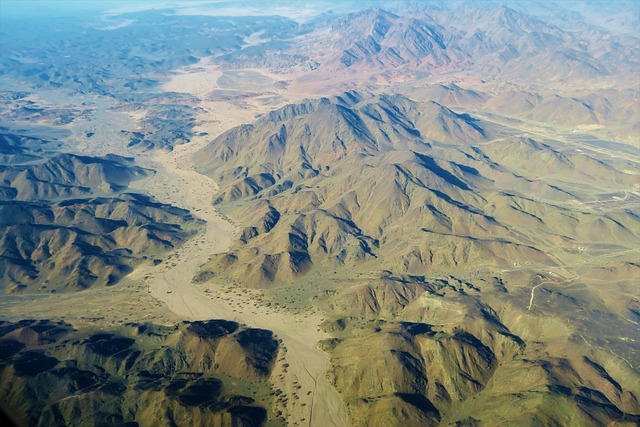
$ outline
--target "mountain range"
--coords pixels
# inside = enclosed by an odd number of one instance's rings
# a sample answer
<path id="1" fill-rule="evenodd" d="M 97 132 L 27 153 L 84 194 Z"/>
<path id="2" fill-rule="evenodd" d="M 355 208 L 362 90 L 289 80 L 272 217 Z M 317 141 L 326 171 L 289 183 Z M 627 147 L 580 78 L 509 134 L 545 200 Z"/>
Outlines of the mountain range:
<path id="1" fill-rule="evenodd" d="M 368 96 L 352 93 L 288 106 L 265 115 L 252 125 L 242 125 L 216 138 L 197 158 L 202 170 L 222 185 L 216 202 L 247 225 L 234 251 L 217 256 L 225 267 L 213 269 L 238 278 L 248 274 L 254 281 L 292 280 L 317 264 L 319 268 L 337 268 L 371 260 L 394 271 L 423 274 L 433 267 L 477 268 L 479 262 L 505 266 L 515 262 L 551 263 L 542 245 L 535 245 L 535 240 L 561 242 L 568 247 L 588 241 L 591 233 L 602 233 L 611 241 L 631 248 L 637 236 L 637 217 L 626 211 L 612 216 L 578 211 L 566 207 L 566 200 L 583 198 L 586 190 L 570 185 L 561 187 L 546 178 L 577 181 L 589 179 L 612 185 L 632 186 L 636 178 L 581 153 L 564 154 L 530 138 L 490 138 L 498 129 L 469 116 L 457 114 L 434 101 L 419 103 L 402 96 Z M 520 228 L 521 238 L 514 238 L 514 230 Z"/>
<path id="2" fill-rule="evenodd" d="M 1 6 L 0 40 L 0 420 L 25 425 L 121 425 L 326 426 L 640 425 L 640 362 L 637 333 L 640 316 L 639 115 L 640 11 L 633 2 L 518 2 L 485 0 L 478 2 L 252 2 L 149 3 L 115 9 L 98 2 L 21 17 L 18 2 Z"/>

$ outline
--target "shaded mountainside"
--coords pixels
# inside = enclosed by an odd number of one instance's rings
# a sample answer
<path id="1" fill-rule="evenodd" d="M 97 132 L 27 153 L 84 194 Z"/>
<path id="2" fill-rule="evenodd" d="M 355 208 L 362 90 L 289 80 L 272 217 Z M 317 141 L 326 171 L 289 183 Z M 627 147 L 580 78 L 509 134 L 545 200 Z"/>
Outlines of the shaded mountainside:
<path id="1" fill-rule="evenodd" d="M 638 184 L 637 176 L 617 169 L 625 162 L 608 164 L 576 150 L 559 151 L 551 143 L 512 133 L 429 100 L 415 101 L 402 96 L 369 95 L 351 92 L 339 96 L 287 106 L 217 137 L 195 157 L 199 167 L 221 184 L 215 203 L 245 226 L 237 241 L 227 253 L 213 256 L 196 277 L 196 282 L 214 278 L 256 287 L 271 287 L 277 302 L 322 307 L 330 319 L 321 326 L 333 336 L 320 344 L 332 357 L 331 379 L 345 401 L 352 425 L 475 425 L 509 423 L 528 425 L 576 424 L 595 426 L 616 422 L 629 426 L 638 423 L 637 357 L 626 343 L 634 334 L 638 308 L 633 289 L 624 297 L 612 296 L 610 279 L 617 276 L 616 289 L 627 293 L 638 265 L 601 258 L 585 280 L 566 270 L 558 255 L 571 259 L 592 246 L 595 254 L 635 251 L 640 223 L 638 216 L 623 204 L 590 208 L 593 197 L 619 201 Z M 491 97 L 445 86 L 436 89 L 443 99 L 484 103 Z M 375 354 L 363 356 L 362 348 L 376 349 Z M 615 361 L 603 349 L 615 350 Z"/>
<path id="2" fill-rule="evenodd" d="M 597 337 L 593 321 L 603 315 L 603 307 L 586 307 L 576 302 L 576 293 L 550 292 L 548 305 L 543 303 L 545 317 L 532 316 L 517 306 L 517 289 L 514 282 L 497 277 L 474 277 L 469 281 L 452 276 L 436 279 L 387 273 L 382 277 L 353 278 L 338 283 L 328 300 L 329 310 L 335 316 L 323 323 L 322 328 L 333 336 L 320 344 L 332 355 L 332 378 L 345 399 L 354 425 L 393 425 L 506 424 L 530 425 L 571 424 L 597 426 L 615 422 L 631 426 L 638 422 L 640 415 L 636 369 L 620 369 L 620 365 L 612 363 L 608 350 L 596 353 L 568 344 L 557 346 L 559 337 L 582 344 L 584 336 Z M 624 317 L 638 318 L 633 312 L 638 303 L 629 298 L 629 307 L 621 309 L 621 316 L 606 315 L 612 325 L 612 330 L 602 330 L 603 336 L 615 336 L 613 329 L 626 330 L 623 334 L 630 337 L 636 333 L 633 325 L 626 327 Z M 609 344 L 608 349 L 625 352 L 623 357 L 630 357 L 629 366 L 639 363 L 631 347 Z M 619 280 L 626 280 L 639 271 L 628 265 L 618 269 Z M 375 356 L 362 354 L 362 348 L 376 348 Z M 603 269 L 602 274 L 611 279 L 612 275 Z M 490 307 L 503 307 L 497 312 Z"/>
<path id="3" fill-rule="evenodd" d="M 575 83 L 615 81 L 622 86 L 629 84 L 628 79 L 637 68 L 640 55 L 635 38 L 627 37 L 615 37 L 593 26 L 585 25 L 585 32 L 569 32 L 526 13 L 506 7 L 489 8 L 461 6 L 437 10 L 428 10 L 423 13 L 442 25 L 449 35 L 448 47 L 462 53 L 462 58 L 469 58 L 472 63 L 469 69 L 484 79 L 499 77 L 503 81 L 534 83 L 569 82 Z"/>
<path id="4" fill-rule="evenodd" d="M 322 42 L 310 45 L 308 52 L 320 52 L 318 60 L 324 68 L 331 69 L 346 67 L 383 69 L 391 67 L 418 67 L 430 70 L 460 66 L 459 52 L 447 50 L 442 27 L 432 21 L 428 22 L 419 19 L 399 16 L 380 9 L 373 9 L 356 13 L 340 18 L 333 23 L 328 31 L 322 31 L 318 34 L 310 34 L 309 38 L 322 35 Z"/>
<path id="5" fill-rule="evenodd" d="M 264 382 L 269 379 L 279 346 L 271 331 L 249 328 L 234 322 L 223 320 L 188 322 L 172 326 L 130 323 L 116 330 L 77 330 L 65 322 L 25 320 L 16 323 L 0 322 L 0 406 L 19 425 L 62 426 L 82 422 L 100 425 L 155 425 L 159 423 L 177 425 L 259 426 L 267 422 L 268 386 Z"/>
<path id="6" fill-rule="evenodd" d="M 146 196 L 125 193 L 114 197 L 86 199 L 72 199 L 52 204 L 27 202 L 0 202 L 0 226 L 3 232 L 0 242 L 0 275 L 4 292 L 81 290 L 93 286 L 106 286 L 114 284 L 131 271 L 136 262 L 144 258 L 157 256 L 181 243 L 194 234 L 200 224 L 185 210 L 153 202 Z"/>
<path id="7" fill-rule="evenodd" d="M 97 191 L 106 193 L 121 190 L 127 187 L 131 181 L 142 178 L 151 172 L 133 165 L 133 159 L 114 155 L 109 155 L 102 157 L 91 157 L 62 153 L 49 158 L 41 162 L 7 166 L 0 166 L 0 176 L 5 200 L 10 199 L 29 201 L 47 200 L 83 196 Z"/>
<path id="8" fill-rule="evenodd" d="M 635 37 L 612 33 L 589 24 L 575 31 L 568 31 L 526 13 L 506 7 L 455 5 L 448 7 L 412 7 L 403 4 L 394 8 L 395 14 L 379 8 L 364 10 L 330 20 L 321 18 L 316 25 L 306 25 L 306 33 L 281 43 L 266 43 L 260 47 L 253 47 L 218 57 L 223 65 L 235 68 L 269 68 L 276 71 L 289 70 L 305 71 L 302 79 L 313 86 L 315 80 L 335 83 L 334 79 L 353 88 L 356 81 L 364 82 L 374 75 L 382 81 L 408 80 L 407 77 L 422 77 L 450 71 L 460 72 L 483 81 L 492 80 L 545 87 L 551 83 L 561 88 L 563 84 L 597 84 L 609 87 L 614 84 L 621 88 L 633 87 L 633 77 L 640 63 L 640 51 Z"/>
<path id="9" fill-rule="evenodd" d="M 0 423 L 6 414 L 20 425 L 208 426 L 350 425 L 361 426 L 640 426 L 640 287 L 640 176 L 638 166 L 640 40 L 637 33 L 640 10 L 633 2 L 510 2 L 436 2 L 347 0 L 289 5 L 284 2 L 175 2 L 154 8 L 93 14 L 82 7 L 69 16 L 14 20 L 10 8 L 0 15 L 0 293 Z M 127 156 L 87 156 L 80 151 L 130 153 L 163 169 L 159 182 L 135 186 L 193 207 L 208 225 L 187 211 L 130 191 L 131 182 L 154 175 Z M 231 320 L 174 321 L 229 311 Z M 274 326 L 285 342 L 270 331 L 243 326 L 240 321 Z M 171 152 L 177 144 L 200 143 L 209 143 L 196 154 L 187 146 Z M 145 267 L 118 286 L 114 286 L 139 265 Z M 43 317 L 78 321 L 19 320 Z"/>
<path id="10" fill-rule="evenodd" d="M 635 393 L 620 386 L 603 367 L 588 357 L 551 358 L 547 355 L 540 355 L 540 359 L 525 353 L 525 344 L 505 329 L 478 337 L 462 329 L 418 323 L 373 321 L 366 323 L 353 318 L 340 318 L 324 325 L 337 337 L 322 343 L 332 355 L 334 383 L 345 399 L 354 425 L 379 426 L 400 424 L 409 426 L 442 425 L 473 425 L 496 424 L 541 425 L 574 423 L 578 425 L 595 426 L 616 422 L 627 426 L 640 421 L 640 407 Z M 363 348 L 376 348 L 375 355 L 361 353 Z"/>
<path id="11" fill-rule="evenodd" d="M 266 115 L 253 124 L 240 126 L 225 133 L 201 152 L 197 159 L 200 168 L 225 184 L 240 177 L 251 178 L 237 183 L 232 193 L 220 196 L 221 201 L 233 201 L 244 188 L 265 186 L 268 181 L 281 180 L 295 182 L 303 178 L 316 176 L 322 172 L 330 171 L 331 167 L 346 159 L 374 157 L 392 151 L 421 151 L 433 143 L 459 145 L 486 141 L 491 132 L 481 127 L 476 120 L 466 115 L 459 115 L 435 102 L 417 103 L 401 95 L 369 97 L 353 91 L 333 99 L 325 98 L 287 106 Z"/>
<path id="12" fill-rule="evenodd" d="M 144 258 L 157 256 L 181 243 L 196 232 L 201 223 L 193 218 L 188 211 L 156 202 L 147 196 L 124 192 L 132 181 L 150 175 L 152 171 L 136 166 L 133 159 L 114 155 L 93 157 L 57 152 L 54 142 L 34 137 L 7 132 L 0 135 L 0 142 L 7 164 L 0 166 L 0 273 L 2 292 L 81 290 L 93 286 L 106 286 L 114 284 L 131 271 L 136 262 Z"/>
<path id="13" fill-rule="evenodd" d="M 418 103 L 401 96 L 366 96 L 349 93 L 334 99 L 322 99 L 284 107 L 259 119 L 256 123 L 235 128 L 218 137 L 196 157 L 200 168 L 222 184 L 216 202 L 247 226 L 230 253 L 214 256 L 205 270 L 238 279 L 247 277 L 250 284 L 293 281 L 316 267 L 323 269 L 349 267 L 375 260 L 377 268 L 420 275 L 434 268 L 473 268 L 517 264 L 555 265 L 544 251 L 549 243 L 569 248 L 591 241 L 597 233 L 608 241 L 631 248 L 638 237 L 638 219 L 627 210 L 612 215 L 565 207 L 568 200 L 581 198 L 586 188 L 567 184 L 573 179 L 583 185 L 633 186 L 637 179 L 580 153 L 562 154 L 545 144 L 526 138 L 501 138 L 487 144 L 489 136 L 499 131 L 467 115 L 460 115 L 433 102 Z M 512 153 L 526 151 L 525 157 Z"/>
<path id="14" fill-rule="evenodd" d="M 6 165 L 17 164 L 37 160 L 41 158 L 41 153 L 52 149 L 55 144 L 51 141 L 32 136 L 17 134 L 3 127 L 0 127 L 0 165 Z"/>

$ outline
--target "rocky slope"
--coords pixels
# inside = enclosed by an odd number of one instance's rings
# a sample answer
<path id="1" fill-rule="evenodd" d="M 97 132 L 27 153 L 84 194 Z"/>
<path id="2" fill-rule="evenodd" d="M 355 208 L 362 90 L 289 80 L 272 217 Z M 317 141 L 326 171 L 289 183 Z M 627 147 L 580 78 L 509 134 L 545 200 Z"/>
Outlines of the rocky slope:
<path id="1" fill-rule="evenodd" d="M 320 69 L 330 70 L 344 68 L 364 69 L 419 68 L 430 71 L 459 67 L 463 64 L 458 51 L 448 49 L 442 27 L 433 21 L 428 22 L 420 19 L 399 16 L 381 9 L 372 9 L 345 16 L 335 21 L 329 29 L 310 34 L 307 38 L 313 40 L 320 38 L 321 42 L 310 42 L 303 51 L 314 52 L 311 58 L 320 64 Z"/>
<path id="2" fill-rule="evenodd" d="M 338 83 L 350 88 L 375 82 L 413 82 L 418 78 L 450 72 L 469 77 L 473 80 L 506 82 L 525 87 L 553 87 L 560 90 L 567 84 L 606 87 L 630 88 L 633 74 L 640 62 L 637 37 L 607 31 L 586 22 L 580 29 L 564 29 L 566 25 L 555 25 L 519 9 L 528 9 L 516 4 L 511 6 L 455 4 L 443 7 L 391 2 L 381 6 L 392 8 L 395 13 L 377 7 L 330 19 L 319 19 L 302 34 L 283 43 L 267 45 L 250 53 L 243 50 L 219 57 L 223 64 L 237 68 L 269 68 L 275 71 L 302 72 L 300 80 L 306 86 L 318 86 L 332 91 Z"/>
<path id="3" fill-rule="evenodd" d="M 76 291 L 95 286 L 108 286 L 114 284 L 131 271 L 136 262 L 143 258 L 160 256 L 165 251 L 174 247 L 195 233 L 199 223 L 185 210 L 157 203 L 142 195 L 124 193 L 117 196 L 106 198 L 70 199 L 53 204 L 30 202 L 0 202 L 0 226 L 3 232 L 0 242 L 0 272 L 3 292 L 66 291 Z"/>
<path id="4" fill-rule="evenodd" d="M 637 175 L 619 170 L 632 168 L 623 161 L 605 163 L 581 151 L 567 150 L 454 111 L 433 101 L 414 101 L 405 97 L 353 93 L 287 106 L 215 138 L 196 158 L 200 168 L 222 184 L 215 203 L 245 226 L 230 252 L 213 256 L 195 279 L 229 280 L 244 286 L 269 288 L 281 304 L 322 307 L 331 319 L 322 326 L 334 336 L 320 344 L 332 357 L 331 379 L 345 400 L 353 425 L 471 425 L 520 423 L 526 425 L 575 423 L 594 426 L 615 422 L 630 426 L 638 422 L 637 358 L 626 344 L 637 318 L 634 290 L 624 296 L 610 294 L 612 288 L 627 293 L 629 276 L 638 271 L 630 264 L 620 264 L 609 250 L 625 259 L 635 250 L 640 222 L 628 205 L 616 203 L 637 185 Z M 463 102 L 484 102 L 489 98 L 451 88 Z M 591 258 L 602 268 L 589 272 L 580 266 Z M 605 317 L 618 326 L 616 332 L 601 325 Z M 618 355 L 615 362 L 603 351 L 608 347 Z M 593 198 L 612 201 L 596 205 Z M 375 353 L 362 353 L 363 348 L 375 349 Z"/>
<path id="5" fill-rule="evenodd" d="M 65 322 L 25 320 L 16 323 L 4 322 L 0 323 L 0 375 L 2 382 L 0 389 L 0 406 L 19 425 L 68 425 L 80 422 L 94 424 L 125 425 L 190 424 L 232 426 L 260 426 L 267 422 L 268 387 L 263 384 L 270 376 L 279 345 L 269 331 L 248 328 L 231 321 L 214 320 L 166 326 L 147 324 L 131 324 L 114 331 L 77 330 Z"/>
<path id="6" fill-rule="evenodd" d="M 546 355 L 532 358 L 521 340 L 504 330 L 478 338 L 466 330 L 420 323 L 374 321 L 367 323 L 342 318 L 325 325 L 338 337 L 324 343 L 332 354 L 333 367 L 332 378 L 346 400 L 354 425 L 372 426 L 395 425 L 476 425 L 501 424 L 536 425 L 568 422 L 588 426 L 604 425 L 613 420 L 623 425 L 632 425 L 640 420 L 640 408 L 637 395 L 632 391 L 624 388 L 599 364 L 587 357 L 550 358 Z M 363 348 L 376 348 L 375 355 L 361 353 Z"/>
<path id="7" fill-rule="evenodd" d="M 9 166 L 0 166 L 0 178 L 6 193 L 5 200 L 17 200 L 30 201 L 51 200 L 82 196 L 101 191 L 107 193 L 125 189 L 130 182 L 145 176 L 151 172 L 133 165 L 133 159 L 112 155 L 101 157 L 88 157 L 64 153 L 55 155 L 40 162 L 23 164 L 13 164 Z"/>
<path id="8" fill-rule="evenodd" d="M 50 141 L 7 132 L 1 138 L 6 164 L 0 167 L 0 226 L 2 233 L 0 240 L 0 267 L 1 289 L 5 292 L 17 292 L 81 290 L 93 286 L 108 286 L 117 283 L 140 259 L 157 256 L 179 244 L 195 233 L 200 225 L 186 210 L 159 203 L 144 195 L 125 192 L 130 182 L 152 174 L 152 171 L 137 167 L 132 159 L 114 155 L 99 157 L 82 156 L 59 152 Z"/>
<path id="9" fill-rule="evenodd" d="M 561 242 L 567 247 L 592 240 L 596 233 L 611 242 L 631 248 L 637 236 L 637 218 L 626 211 L 611 215 L 566 208 L 566 200 L 586 197 L 590 190 L 566 183 L 571 180 L 585 182 L 589 189 L 601 184 L 631 188 L 636 178 L 580 153 L 564 154 L 532 139 L 511 137 L 487 141 L 501 131 L 469 116 L 457 114 L 434 102 L 419 103 L 400 96 L 366 96 L 349 92 L 343 96 L 291 105 L 262 117 L 254 124 L 235 128 L 217 138 L 197 156 L 201 169 L 222 184 L 216 202 L 240 219 L 246 227 L 232 252 L 213 257 L 208 269 L 238 279 L 249 276 L 251 283 L 290 282 L 314 269 L 338 269 L 370 262 L 395 272 L 424 274 L 431 269 L 461 267 L 471 270 L 483 265 L 498 266 L 529 263 L 554 266 L 545 253 L 546 244 Z M 534 201 L 529 194 L 539 195 Z"/>
<path id="10" fill-rule="evenodd" d="M 173 3 L 171 9 L 97 15 L 81 10 L 72 17 L 24 21 L 1 12 L 0 85 L 0 282 L 4 315 L 23 320 L 37 315 L 92 325 L 89 329 L 51 321 L 0 322 L 0 419 L 7 413 L 22 425 L 181 425 L 346 424 L 363 425 L 616 425 L 639 425 L 640 357 L 637 347 L 640 301 L 638 130 L 639 11 L 635 3 L 561 2 L 479 2 L 342 2 L 295 7 Z M 129 182 L 152 174 L 124 157 L 64 153 L 70 146 L 152 156 L 173 172 L 187 164 L 188 145 L 171 152 L 176 144 L 194 143 L 266 110 L 256 121 L 224 132 L 196 155 L 197 168 L 214 180 L 184 170 L 142 187 L 190 207 L 209 220 L 206 231 L 182 250 L 177 247 L 201 226 L 188 212 L 130 192 Z M 224 315 L 277 328 L 287 348 L 266 331 L 223 320 L 174 324 L 161 300 L 177 315 L 196 318 Z M 329 360 L 315 348 L 318 322 L 330 338 L 318 342 L 332 362 L 328 377 L 340 396 L 322 378 Z M 144 258 L 146 267 L 121 286 L 112 286 Z M 234 221 L 223 228 L 209 201 Z M 43 295 L 92 287 L 111 287 L 64 295 Z M 191 284 L 192 272 L 214 251 L 210 259 Z M 239 225 L 236 242 L 226 251 L 234 226 Z"/>

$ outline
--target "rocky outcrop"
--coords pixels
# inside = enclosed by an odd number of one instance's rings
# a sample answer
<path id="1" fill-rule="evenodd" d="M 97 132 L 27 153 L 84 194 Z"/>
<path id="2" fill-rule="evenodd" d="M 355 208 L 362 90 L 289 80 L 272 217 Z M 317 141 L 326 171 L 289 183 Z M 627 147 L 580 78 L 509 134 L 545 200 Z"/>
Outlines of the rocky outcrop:
<path id="1" fill-rule="evenodd" d="M 0 400 L 1 408 L 19 425 L 68 425 L 82 421 L 103 425 L 120 425 L 131 423 L 141 426 L 163 424 L 179 425 L 260 426 L 267 421 L 267 401 L 260 401 L 238 390 L 234 383 L 252 384 L 268 380 L 275 361 L 279 345 L 270 331 L 248 328 L 232 321 L 214 320 L 180 324 L 173 326 L 161 326 L 150 324 L 128 324 L 119 330 L 101 331 L 78 330 L 63 322 L 25 320 L 17 323 L 1 322 L 0 327 Z"/>

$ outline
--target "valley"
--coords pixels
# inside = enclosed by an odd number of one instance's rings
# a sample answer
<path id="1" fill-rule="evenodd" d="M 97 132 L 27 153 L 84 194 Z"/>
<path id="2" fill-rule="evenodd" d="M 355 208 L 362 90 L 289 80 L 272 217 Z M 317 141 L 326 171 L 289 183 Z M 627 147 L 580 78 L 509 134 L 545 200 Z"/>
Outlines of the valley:
<path id="1" fill-rule="evenodd" d="M 225 252 L 229 247 L 239 231 L 229 220 L 222 218 L 211 203 L 211 194 L 216 185 L 213 180 L 194 171 L 190 163 L 192 154 L 201 147 L 196 143 L 176 149 L 170 153 L 161 153 L 152 163 L 157 173 L 152 180 L 138 182 L 139 188 L 152 195 L 158 200 L 165 200 L 195 212 L 198 217 L 206 222 L 206 230 L 192 239 L 175 252 L 168 255 L 166 264 L 139 268 L 129 276 L 134 280 L 141 280 L 148 288 L 151 295 L 164 304 L 178 317 L 193 320 L 202 320 L 216 318 L 230 319 L 243 324 L 266 328 L 273 331 L 282 342 L 287 368 L 283 368 L 283 378 L 275 383 L 289 395 L 300 396 L 285 408 L 288 420 L 293 421 L 299 420 L 302 425 L 306 419 L 310 425 L 346 426 L 346 414 L 340 397 L 326 379 L 325 374 L 330 366 L 328 357 L 315 346 L 324 336 L 318 332 L 320 317 L 317 313 L 296 316 L 286 310 L 279 310 L 267 307 L 263 301 L 252 294 L 215 283 L 199 286 L 183 279 L 194 276 L 198 268 L 212 255 Z"/>
<path id="2" fill-rule="evenodd" d="M 623 23 L 614 6 L 606 26 L 585 2 L 583 11 L 560 4 L 546 4 L 557 16 L 521 2 L 471 3 L 351 2 L 304 5 L 298 15 L 285 3 L 237 6 L 223 2 L 76 13 L 34 20 L 52 35 L 41 41 L 23 25 L 25 21 L 0 10 L 0 100 L 0 415 L 22 425 L 120 425 L 329 426 L 636 425 L 640 419 L 640 289 L 640 152 L 637 68 L 640 64 L 640 45 L 632 30 L 640 19 L 635 9 Z M 565 28 L 556 16 L 578 23 Z"/>
<path id="3" fill-rule="evenodd" d="M 212 179 L 193 170 L 192 155 L 206 144 L 206 139 L 202 138 L 187 145 L 178 146 L 170 152 L 138 153 L 137 162 L 155 173 L 130 184 L 130 190 L 150 195 L 158 201 L 189 210 L 205 224 L 204 229 L 174 251 L 167 253 L 164 263 L 151 262 L 138 266 L 115 292 L 125 299 L 134 298 L 135 311 L 127 312 L 128 306 L 119 303 L 120 309 L 108 308 L 106 316 L 99 302 L 107 298 L 112 301 L 117 300 L 104 290 L 89 290 L 82 296 L 86 309 L 75 314 L 80 318 L 61 316 L 68 320 L 113 325 L 122 321 L 117 319 L 167 322 L 174 318 L 191 320 L 227 319 L 272 330 L 281 341 L 284 354 L 277 369 L 282 377 L 274 383 L 289 396 L 297 396 L 288 406 L 280 404 L 277 408 L 287 414 L 287 420 L 305 420 L 313 425 L 347 425 L 345 409 L 340 397 L 324 376 L 330 366 L 328 357 L 316 347 L 317 342 L 326 337 L 318 328 L 321 320 L 319 313 L 295 315 L 287 310 L 267 306 L 265 301 L 258 297 L 221 284 L 209 284 L 205 287 L 195 285 L 185 278 L 193 277 L 199 267 L 212 255 L 226 251 L 239 232 L 238 227 L 217 212 L 210 201 L 218 186 Z M 45 317 L 58 318 L 75 299 L 73 295 L 61 295 L 57 298 L 42 299 L 36 296 L 16 297 L 4 302 L 7 313 L 23 312 L 26 306 Z M 75 124 L 76 134 L 90 129 L 103 143 L 82 148 L 96 155 L 107 153 L 127 153 L 127 146 L 113 142 L 112 129 L 91 127 L 82 122 Z M 204 123 L 208 135 L 232 126 L 241 116 L 216 119 L 214 109 L 209 106 Z M 129 119 L 110 113 L 116 121 L 133 127 L 145 114 L 132 115 Z M 148 311 L 155 313 L 139 316 Z"/>

